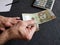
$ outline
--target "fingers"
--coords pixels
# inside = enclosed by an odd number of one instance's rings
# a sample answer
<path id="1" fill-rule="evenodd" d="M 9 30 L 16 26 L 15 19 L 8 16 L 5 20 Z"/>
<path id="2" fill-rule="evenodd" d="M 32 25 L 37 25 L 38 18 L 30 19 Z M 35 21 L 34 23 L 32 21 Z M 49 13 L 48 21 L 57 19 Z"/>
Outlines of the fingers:
<path id="1" fill-rule="evenodd" d="M 1 31 L 5 31 L 5 28 L 0 28 Z"/>
<path id="2" fill-rule="evenodd" d="M 26 34 L 26 38 L 29 40 L 31 40 L 33 36 L 34 32 L 35 34 L 36 29 L 36 25 L 32 25 L 34 26 L 29 26 L 27 29 L 26 33 L 24 34 Z"/>
<path id="3" fill-rule="evenodd" d="M 6 26 L 10 26 L 10 27 L 15 24 L 19 21 L 20 17 L 15 17 L 11 18 L 10 17 L 6 18 L 9 20 L 5 23 Z"/>
<path id="4" fill-rule="evenodd" d="M 35 23 L 34 25 L 32 25 L 28 26 L 28 30 L 32 30 L 31 31 L 33 30 L 36 31 L 37 27 Z"/>
<path id="5" fill-rule="evenodd" d="M 9 22 L 12 24 L 13 25 L 19 22 L 21 20 L 13 20 Z"/>
<path id="6" fill-rule="evenodd" d="M 9 22 L 5 23 L 6 28 L 7 27 L 9 27 L 14 26 Z"/>
<path id="7" fill-rule="evenodd" d="M 11 21 L 9 21 L 13 24 L 15 24 L 20 21 L 20 17 L 15 17 L 11 18 Z"/>
<path id="8" fill-rule="evenodd" d="M 33 20 L 30 20 L 26 21 L 26 22 L 28 26 L 36 24 L 35 23 L 35 21 Z"/>
<path id="9" fill-rule="evenodd" d="M 37 27 L 35 23 L 30 29 L 36 31 Z"/>
<path id="10" fill-rule="evenodd" d="M 20 17 L 13 17 L 14 19 L 19 20 L 20 20 Z"/>
<path id="11" fill-rule="evenodd" d="M 10 27 L 17 23 L 20 19 L 20 17 L 6 17 L 0 16 L 1 20 L 0 18 L 0 24 L 3 25 L 3 28 L 0 28 L 0 30 L 5 30 L 5 27 Z M 2 26 L 1 25 L 1 27 L 2 27 Z"/>
<path id="12" fill-rule="evenodd" d="M 22 26 L 26 28 L 27 26 L 27 28 L 34 25 L 35 24 L 34 20 L 23 21 L 21 19 L 18 24 L 16 24 Z"/>
<path id="13" fill-rule="evenodd" d="M 21 34 L 21 37 L 25 38 L 25 37 L 30 40 L 32 37 L 36 29 L 36 26 L 34 20 L 24 21 L 20 20 L 17 24 L 13 26 L 14 29 L 13 30 L 17 32 L 14 32 L 18 34 L 19 37 Z M 25 27 L 29 26 L 28 27 L 28 28 Z M 28 29 L 29 28 L 31 29 Z"/>
<path id="14" fill-rule="evenodd" d="M 16 19 L 14 20 L 19 20 L 21 18 L 19 17 L 8 17 L 6 18 Z"/>

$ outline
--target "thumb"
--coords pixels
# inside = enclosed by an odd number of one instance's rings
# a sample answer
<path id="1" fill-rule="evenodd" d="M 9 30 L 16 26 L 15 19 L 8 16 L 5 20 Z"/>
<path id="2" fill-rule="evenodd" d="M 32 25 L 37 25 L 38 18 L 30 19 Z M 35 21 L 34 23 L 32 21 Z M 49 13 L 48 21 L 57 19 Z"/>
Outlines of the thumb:
<path id="1" fill-rule="evenodd" d="M 33 20 L 29 20 L 25 22 L 28 24 L 26 25 L 34 25 L 35 23 L 35 21 Z"/>

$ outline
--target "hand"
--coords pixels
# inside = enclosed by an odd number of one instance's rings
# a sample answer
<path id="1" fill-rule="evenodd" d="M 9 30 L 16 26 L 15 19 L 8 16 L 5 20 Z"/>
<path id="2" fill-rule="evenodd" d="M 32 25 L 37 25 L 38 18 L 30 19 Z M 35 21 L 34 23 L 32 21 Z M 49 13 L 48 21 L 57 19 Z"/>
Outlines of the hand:
<path id="1" fill-rule="evenodd" d="M 19 17 L 15 17 L 11 18 L 13 17 L 8 17 L 0 16 L 0 30 L 3 30 L 4 32 L 5 28 L 6 27 L 10 27 L 17 23 L 18 22 L 20 18 Z"/>
<path id="2" fill-rule="evenodd" d="M 19 22 L 8 30 L 9 34 L 11 39 L 20 39 L 31 40 L 31 39 L 33 35 L 36 30 L 36 26 L 34 21 L 33 20 L 25 21 L 20 20 Z"/>
<path id="3" fill-rule="evenodd" d="M 20 21 L 9 29 L 4 31 L 1 35 L 0 33 L 0 45 L 4 44 L 5 42 L 11 39 L 20 39 L 27 40 L 31 40 L 33 35 L 34 34 L 36 30 L 36 26 L 34 21 L 33 20 L 25 21 L 20 20 Z"/>

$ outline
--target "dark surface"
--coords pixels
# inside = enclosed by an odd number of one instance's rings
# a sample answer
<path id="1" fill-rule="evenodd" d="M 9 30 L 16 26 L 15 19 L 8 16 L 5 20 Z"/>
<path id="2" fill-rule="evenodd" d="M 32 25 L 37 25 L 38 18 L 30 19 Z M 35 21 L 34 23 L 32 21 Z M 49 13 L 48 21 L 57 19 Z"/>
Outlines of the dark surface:
<path id="1" fill-rule="evenodd" d="M 54 6 L 53 11 L 55 14 L 57 18 L 54 20 L 48 22 L 40 25 L 40 31 L 35 33 L 32 40 L 31 41 L 17 40 L 13 40 L 9 41 L 4 45 L 60 45 L 60 0 L 56 0 Z M 41 11 L 41 9 L 35 8 L 30 5 L 33 3 L 33 0 L 20 0 L 20 2 L 18 3 L 13 4 L 13 5 L 10 12 L 0 13 L 1 15 L 6 16 L 13 16 L 11 17 L 16 16 L 20 16 L 21 18 L 21 15 L 23 12 L 28 13 L 32 13 Z M 17 0 L 13 0 L 15 1 Z"/>

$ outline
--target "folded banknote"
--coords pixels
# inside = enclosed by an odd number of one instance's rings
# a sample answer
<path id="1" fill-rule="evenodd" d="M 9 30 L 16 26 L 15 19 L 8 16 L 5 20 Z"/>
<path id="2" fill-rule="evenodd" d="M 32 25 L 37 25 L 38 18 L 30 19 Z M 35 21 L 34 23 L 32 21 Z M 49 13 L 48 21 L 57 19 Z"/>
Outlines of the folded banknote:
<path id="1" fill-rule="evenodd" d="M 50 9 L 46 9 L 46 10 L 40 12 L 34 13 L 22 13 L 22 16 L 23 20 L 26 20 L 24 21 L 29 20 L 35 20 L 36 25 L 37 24 L 41 24 L 49 21 L 56 18 L 56 17 L 52 11 Z"/>
<path id="2" fill-rule="evenodd" d="M 35 3 L 34 1 L 33 6 L 40 7 L 38 8 L 48 9 L 52 10 L 55 0 L 35 0 Z"/>

